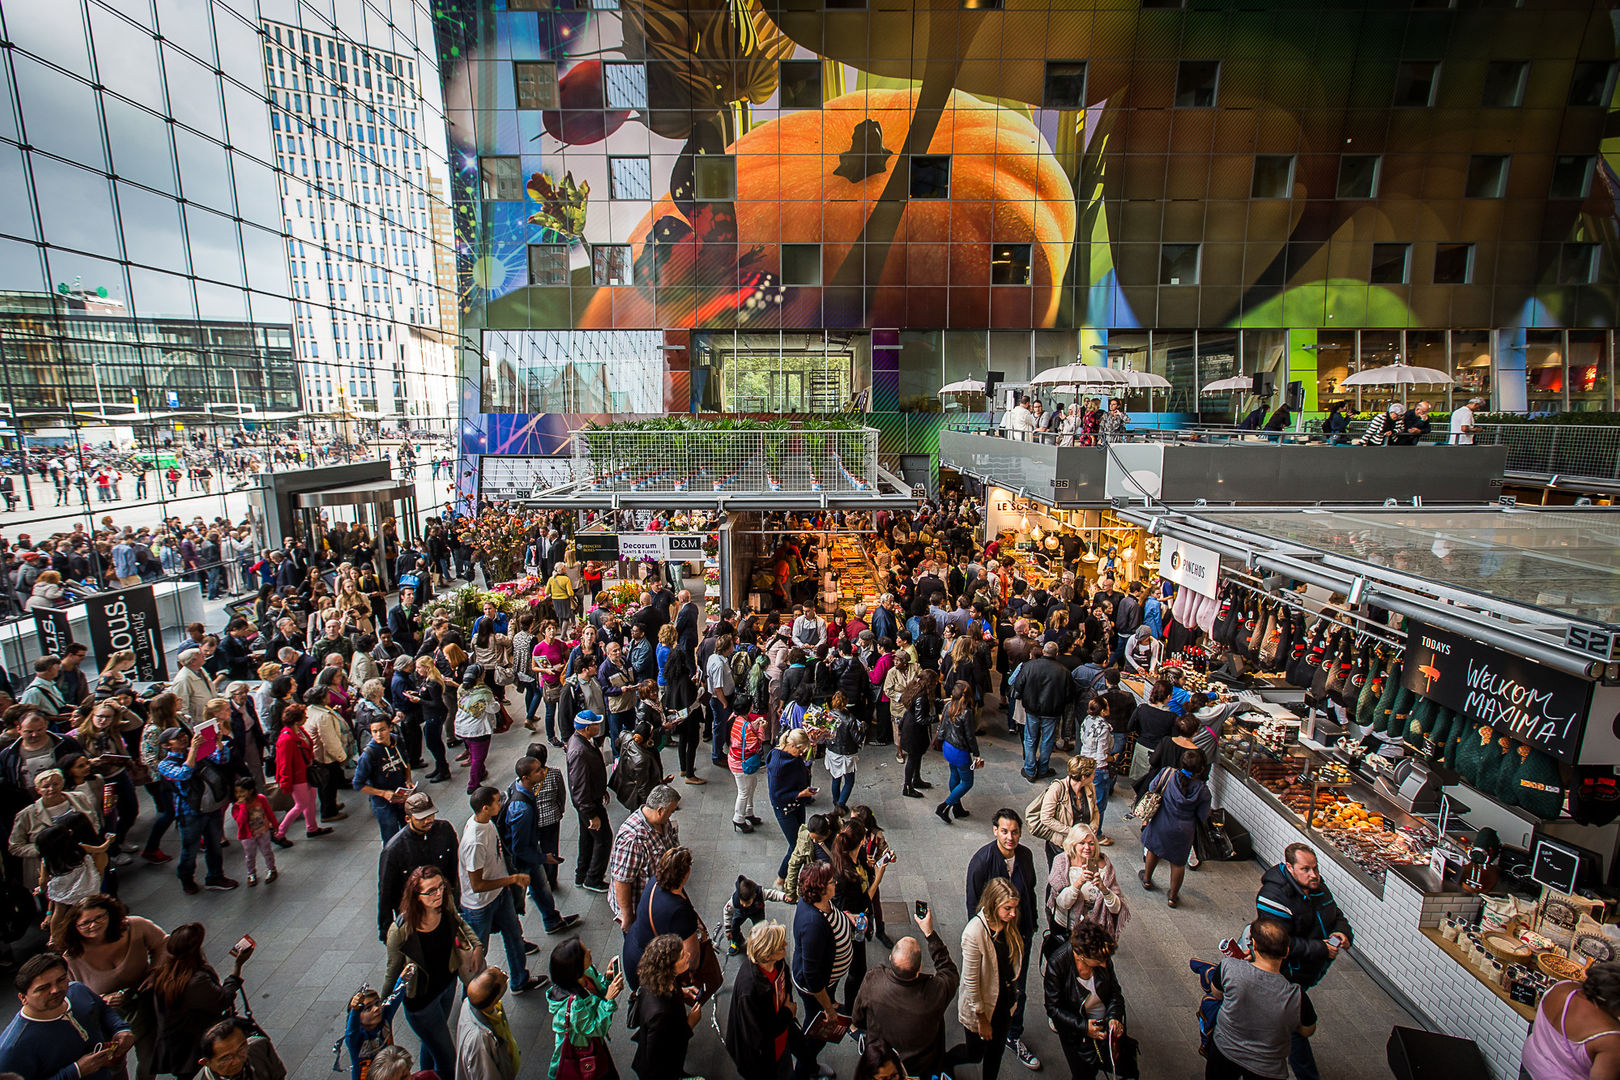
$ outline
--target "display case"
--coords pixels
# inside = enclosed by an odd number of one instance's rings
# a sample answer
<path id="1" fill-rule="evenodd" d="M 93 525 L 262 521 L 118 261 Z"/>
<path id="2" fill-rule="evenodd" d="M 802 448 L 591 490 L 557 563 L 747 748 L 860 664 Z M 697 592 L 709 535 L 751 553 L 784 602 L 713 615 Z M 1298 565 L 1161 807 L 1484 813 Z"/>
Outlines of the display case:
<path id="1" fill-rule="evenodd" d="M 1221 743 L 1221 755 L 1229 772 L 1285 815 L 1302 832 L 1376 896 L 1382 897 L 1387 872 L 1395 869 L 1421 890 L 1439 890 L 1441 883 L 1427 869 L 1438 834 L 1438 822 L 1432 816 L 1408 812 L 1382 794 L 1359 756 L 1344 748 L 1323 746 L 1298 739 L 1298 721 L 1241 713 L 1227 720 Z"/>

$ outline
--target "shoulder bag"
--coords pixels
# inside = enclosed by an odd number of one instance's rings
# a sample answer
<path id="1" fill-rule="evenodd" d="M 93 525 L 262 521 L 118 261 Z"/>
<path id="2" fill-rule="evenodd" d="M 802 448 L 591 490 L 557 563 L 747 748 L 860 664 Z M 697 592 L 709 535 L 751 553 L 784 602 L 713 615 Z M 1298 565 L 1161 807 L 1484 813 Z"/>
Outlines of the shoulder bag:
<path id="1" fill-rule="evenodd" d="M 584 1046 L 576 1046 L 572 1039 L 571 1010 L 577 995 L 572 995 L 565 1011 L 565 1027 L 555 1080 L 612 1080 L 619 1075 L 604 1040 L 598 1037 L 588 1037 Z"/>
<path id="2" fill-rule="evenodd" d="M 1173 769 L 1165 766 L 1150 784 L 1148 789 L 1137 802 L 1130 815 L 1138 822 L 1139 827 L 1145 828 L 1153 819 L 1162 807 L 1163 793 Z"/>

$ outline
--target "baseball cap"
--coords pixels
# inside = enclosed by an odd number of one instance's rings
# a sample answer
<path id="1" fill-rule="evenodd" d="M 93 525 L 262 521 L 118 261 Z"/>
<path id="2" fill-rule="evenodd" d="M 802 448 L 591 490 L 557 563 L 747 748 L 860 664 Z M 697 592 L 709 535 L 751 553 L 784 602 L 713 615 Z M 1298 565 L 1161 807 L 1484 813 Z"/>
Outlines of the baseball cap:
<path id="1" fill-rule="evenodd" d="M 601 717 L 592 710 L 584 710 L 577 714 L 574 720 L 574 725 L 576 729 L 581 729 L 602 723 Z"/>
<path id="2" fill-rule="evenodd" d="M 165 744 L 181 737 L 187 734 L 186 730 L 180 727 L 176 726 L 165 729 L 162 733 L 160 741 L 160 745 Z"/>
<path id="3" fill-rule="evenodd" d="M 437 812 L 429 793 L 419 791 L 407 796 L 404 805 L 405 813 L 413 819 L 420 821 L 435 817 Z"/>

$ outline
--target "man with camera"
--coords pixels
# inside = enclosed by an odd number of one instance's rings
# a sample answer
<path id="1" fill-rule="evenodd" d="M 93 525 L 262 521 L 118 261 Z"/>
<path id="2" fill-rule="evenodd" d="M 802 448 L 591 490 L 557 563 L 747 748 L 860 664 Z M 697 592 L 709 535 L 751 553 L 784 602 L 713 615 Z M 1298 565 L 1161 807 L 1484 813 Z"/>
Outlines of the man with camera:
<path id="1" fill-rule="evenodd" d="M 934 929 L 934 917 L 926 902 L 918 901 L 914 921 L 922 932 L 933 966 L 933 972 L 922 972 L 922 951 L 915 937 L 905 937 L 896 942 L 886 963 L 879 964 L 866 974 L 856 998 L 852 1014 L 852 1027 L 865 1033 L 867 1039 L 878 1039 L 897 1051 L 911 1076 L 928 1077 L 941 1073 L 945 1064 L 945 1017 L 955 997 L 961 976 L 947 946 Z"/>

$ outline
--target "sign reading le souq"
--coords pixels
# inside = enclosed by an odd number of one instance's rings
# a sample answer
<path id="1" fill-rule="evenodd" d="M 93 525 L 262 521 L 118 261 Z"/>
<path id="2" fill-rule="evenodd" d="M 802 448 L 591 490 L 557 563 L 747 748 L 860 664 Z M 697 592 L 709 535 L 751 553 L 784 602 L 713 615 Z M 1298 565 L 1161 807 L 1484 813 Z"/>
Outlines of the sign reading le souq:
<path id="1" fill-rule="evenodd" d="M 1571 764 L 1577 762 L 1591 695 L 1590 682 L 1427 624 L 1412 622 L 1408 631 L 1402 681 L 1406 689 Z"/>

